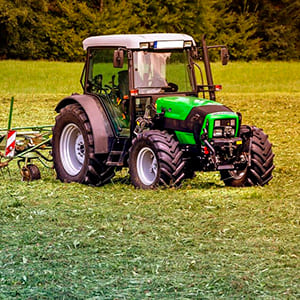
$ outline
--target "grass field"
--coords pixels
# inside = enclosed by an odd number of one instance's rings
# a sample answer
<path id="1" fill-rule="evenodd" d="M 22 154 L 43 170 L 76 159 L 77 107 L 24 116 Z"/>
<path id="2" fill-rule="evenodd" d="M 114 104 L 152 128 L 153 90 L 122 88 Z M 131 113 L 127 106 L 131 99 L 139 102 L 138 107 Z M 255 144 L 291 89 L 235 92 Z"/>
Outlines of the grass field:
<path id="1" fill-rule="evenodd" d="M 274 178 L 268 186 L 236 189 L 225 187 L 218 173 L 198 173 L 195 179 L 185 181 L 180 189 L 159 189 L 155 191 L 134 190 L 126 170 L 120 171 L 110 184 L 98 188 L 74 184 L 63 184 L 56 180 L 54 171 L 41 168 L 42 180 L 29 183 L 21 182 L 15 163 L 10 166 L 10 174 L 5 170 L 0 175 L 0 299 L 175 299 L 231 299 L 235 298 L 258 299 L 296 299 L 300 297 L 299 259 L 300 139 L 300 62 L 249 63 L 232 63 L 225 67 L 213 64 L 215 82 L 223 84 L 224 91 L 219 94 L 217 100 L 243 113 L 243 123 L 262 127 L 269 135 L 275 154 Z M 73 92 L 81 92 L 79 81 L 82 65 L 76 63 L 0 61 L 0 127 L 6 127 L 10 96 L 16 96 L 13 126 L 25 125 L 50 124 L 54 122 L 54 107 L 59 100 Z"/>

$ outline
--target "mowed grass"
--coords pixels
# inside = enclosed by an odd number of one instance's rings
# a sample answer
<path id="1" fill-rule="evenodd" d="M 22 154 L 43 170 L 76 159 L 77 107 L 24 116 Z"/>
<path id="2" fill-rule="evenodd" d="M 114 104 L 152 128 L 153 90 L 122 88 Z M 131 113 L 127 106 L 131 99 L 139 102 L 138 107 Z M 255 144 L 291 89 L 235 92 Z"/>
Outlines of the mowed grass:
<path id="1" fill-rule="evenodd" d="M 180 189 L 160 189 L 153 191 L 134 190 L 126 170 L 120 171 L 110 184 L 98 188 L 75 184 L 63 184 L 56 180 L 54 172 L 41 167 L 42 180 L 29 183 L 21 182 L 15 162 L 11 163 L 10 172 L 2 171 L 0 180 L 0 298 L 39 299 L 55 298 L 92 299 L 199 299 L 238 298 L 299 299 L 299 201 L 300 195 L 299 160 L 299 106 L 300 100 L 299 79 L 300 63 L 233 63 L 225 67 L 213 64 L 215 82 L 224 84 L 224 92 L 218 93 L 218 100 L 243 114 L 243 123 L 261 127 L 268 133 L 275 153 L 274 179 L 266 187 L 230 188 L 224 186 L 218 173 L 198 173 L 195 179 L 185 181 Z M 59 100 L 73 92 L 80 92 L 79 80 L 82 64 L 43 62 L 0 61 L 0 127 L 6 127 L 10 96 L 16 96 L 13 126 L 54 123 L 54 107 Z"/>

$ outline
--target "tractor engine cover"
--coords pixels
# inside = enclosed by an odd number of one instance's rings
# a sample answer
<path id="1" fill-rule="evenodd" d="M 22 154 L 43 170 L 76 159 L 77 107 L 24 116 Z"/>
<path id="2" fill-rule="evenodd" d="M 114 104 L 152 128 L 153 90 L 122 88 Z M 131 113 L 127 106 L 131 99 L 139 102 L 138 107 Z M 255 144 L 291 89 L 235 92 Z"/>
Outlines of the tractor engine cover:
<path id="1" fill-rule="evenodd" d="M 172 97 L 164 97 L 158 98 L 156 102 L 157 114 L 163 115 L 164 128 L 174 130 L 179 142 L 183 144 L 196 144 L 200 134 L 202 134 L 205 127 L 207 127 L 209 140 L 213 138 L 214 122 L 216 120 L 234 120 L 235 125 L 234 128 L 234 136 L 236 136 L 239 123 L 239 118 L 237 114 L 227 107 L 217 102 L 205 99 L 203 99 L 191 96 L 184 97 L 180 96 L 176 96 Z M 197 132 L 198 138 L 195 139 L 195 132 Z"/>

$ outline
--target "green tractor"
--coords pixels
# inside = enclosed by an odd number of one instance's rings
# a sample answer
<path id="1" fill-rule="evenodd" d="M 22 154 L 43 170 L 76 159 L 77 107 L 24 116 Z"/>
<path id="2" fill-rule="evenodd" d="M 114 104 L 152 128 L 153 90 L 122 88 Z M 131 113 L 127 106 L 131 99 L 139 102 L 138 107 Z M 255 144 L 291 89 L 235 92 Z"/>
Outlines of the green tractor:
<path id="1" fill-rule="evenodd" d="M 242 124 L 242 115 L 215 101 L 215 93 L 222 86 L 214 85 L 208 53 L 209 49 L 221 48 L 221 62 L 226 65 L 229 59 L 227 48 L 223 45 L 207 46 L 203 36 L 201 47 L 197 47 L 193 38 L 185 34 L 127 34 L 89 37 L 83 41 L 83 47 L 87 52 L 86 61 L 81 78 L 83 95 L 75 94 L 62 100 L 55 109 L 58 113 L 53 131 L 53 159 L 58 178 L 64 182 L 78 182 L 97 186 L 108 182 L 114 175 L 116 171 L 128 166 L 132 183 L 136 188 L 151 189 L 159 185 L 177 186 L 186 178 L 192 178 L 196 171 L 219 171 L 222 179 L 226 185 L 240 187 L 267 184 L 272 178 L 272 172 L 274 168 L 272 146 L 266 134 L 259 128 Z M 204 63 L 205 77 L 198 63 Z"/>

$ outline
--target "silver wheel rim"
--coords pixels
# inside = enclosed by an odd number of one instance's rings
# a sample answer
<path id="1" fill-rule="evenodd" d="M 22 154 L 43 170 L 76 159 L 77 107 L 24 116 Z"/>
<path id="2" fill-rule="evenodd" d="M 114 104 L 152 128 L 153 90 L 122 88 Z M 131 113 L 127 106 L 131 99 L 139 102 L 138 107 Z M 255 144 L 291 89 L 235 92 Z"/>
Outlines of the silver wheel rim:
<path id="1" fill-rule="evenodd" d="M 156 157 L 153 151 L 153 150 L 148 147 L 144 147 L 146 148 L 142 148 L 138 154 L 137 159 L 137 171 L 139 178 L 144 185 L 150 185 L 154 183 L 157 177 L 158 170 L 158 166 Z"/>
<path id="2" fill-rule="evenodd" d="M 78 174 L 81 170 L 85 159 L 85 146 L 83 136 L 81 131 L 77 125 L 70 123 L 63 129 L 60 140 L 60 148 L 59 148 L 62 164 L 65 170 L 69 175 L 74 176 Z"/>
<path id="3" fill-rule="evenodd" d="M 237 180 L 241 179 L 244 175 L 245 176 L 247 169 L 246 167 L 244 170 L 233 170 L 229 171 L 230 176 L 234 179 Z"/>

